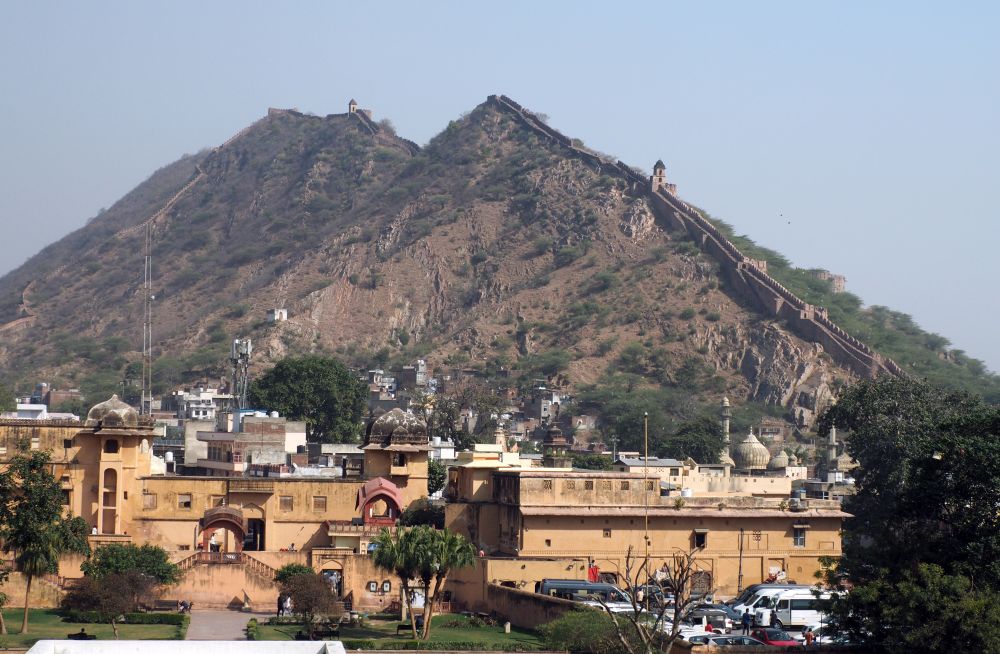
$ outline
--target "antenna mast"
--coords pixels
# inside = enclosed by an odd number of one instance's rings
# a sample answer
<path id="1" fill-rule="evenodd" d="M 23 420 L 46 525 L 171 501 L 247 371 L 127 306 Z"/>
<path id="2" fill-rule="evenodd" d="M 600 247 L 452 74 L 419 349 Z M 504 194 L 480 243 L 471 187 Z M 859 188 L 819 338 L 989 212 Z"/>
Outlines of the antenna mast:
<path id="1" fill-rule="evenodd" d="M 152 270 L 151 259 L 152 225 L 147 223 L 145 233 L 143 298 L 144 296 L 143 317 L 143 334 L 142 369 L 140 411 L 141 415 L 151 415 L 152 399 L 152 302 L 154 298 L 152 291 Z"/>

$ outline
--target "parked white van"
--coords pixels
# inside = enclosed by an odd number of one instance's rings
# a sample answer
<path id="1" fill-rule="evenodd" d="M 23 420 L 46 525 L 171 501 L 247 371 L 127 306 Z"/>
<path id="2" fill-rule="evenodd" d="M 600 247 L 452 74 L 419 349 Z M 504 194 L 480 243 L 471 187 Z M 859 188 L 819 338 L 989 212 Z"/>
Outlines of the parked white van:
<path id="1" fill-rule="evenodd" d="M 752 611 L 756 618 L 757 624 L 770 625 L 771 613 L 774 612 L 777 619 L 777 624 L 783 627 L 794 626 L 803 626 L 824 622 L 825 616 L 820 609 L 820 600 L 828 600 L 831 596 L 830 592 L 822 591 L 817 594 L 814 589 L 808 588 L 789 590 L 764 598 Z"/>
<path id="2" fill-rule="evenodd" d="M 733 607 L 736 612 L 742 615 L 746 609 L 750 610 L 751 615 L 754 615 L 757 608 L 761 606 L 761 602 L 766 599 L 782 593 L 797 590 L 808 590 L 810 586 L 799 586 L 790 588 L 786 586 L 773 587 L 769 586 L 760 588 L 744 602 Z"/>

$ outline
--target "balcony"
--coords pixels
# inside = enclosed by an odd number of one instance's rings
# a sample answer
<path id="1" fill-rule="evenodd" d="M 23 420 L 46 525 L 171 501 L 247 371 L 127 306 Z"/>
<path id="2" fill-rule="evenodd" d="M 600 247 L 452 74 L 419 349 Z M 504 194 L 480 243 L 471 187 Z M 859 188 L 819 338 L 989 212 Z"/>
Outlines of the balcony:
<path id="1" fill-rule="evenodd" d="M 407 466 L 403 465 L 394 465 L 390 467 L 390 476 L 409 476 L 409 470 Z"/>
<path id="2" fill-rule="evenodd" d="M 260 493 L 273 494 L 274 482 L 269 480 L 263 479 L 236 478 L 228 482 L 230 492 Z"/>

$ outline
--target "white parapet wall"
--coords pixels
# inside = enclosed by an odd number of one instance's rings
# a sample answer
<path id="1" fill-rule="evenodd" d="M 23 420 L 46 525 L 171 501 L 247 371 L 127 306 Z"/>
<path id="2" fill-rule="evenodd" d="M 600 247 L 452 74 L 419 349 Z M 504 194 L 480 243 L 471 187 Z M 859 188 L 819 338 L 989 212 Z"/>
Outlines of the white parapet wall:
<path id="1" fill-rule="evenodd" d="M 166 641 L 144 640 L 107 640 L 85 641 L 63 640 L 40 640 L 29 650 L 27 654 L 200 654 L 204 652 L 228 652 L 232 654 L 346 654 L 343 644 L 338 641 L 304 641 L 300 642 L 278 641 Z"/>

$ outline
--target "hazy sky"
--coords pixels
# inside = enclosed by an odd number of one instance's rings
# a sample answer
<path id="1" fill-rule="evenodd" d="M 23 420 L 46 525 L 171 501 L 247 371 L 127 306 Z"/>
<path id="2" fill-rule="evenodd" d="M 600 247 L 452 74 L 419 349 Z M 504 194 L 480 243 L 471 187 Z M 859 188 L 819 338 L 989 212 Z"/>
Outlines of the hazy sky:
<path id="1" fill-rule="evenodd" d="M 867 301 L 911 313 L 919 323 L 1000 371 L 1000 344 L 992 336 L 1000 317 L 995 286 L 1000 274 L 996 189 L 1000 189 L 1000 3 L 846 2 L 398 2 L 60 2 L 0 0 L 0 275 L 73 229 L 179 155 L 219 143 L 275 106 L 323 114 L 345 111 L 350 97 L 395 123 L 400 134 L 422 143 L 492 93 L 503 93 L 546 115 L 559 130 L 646 170 L 661 156 L 681 195 L 804 267 L 824 267 L 847 276 L 849 288 Z"/>

